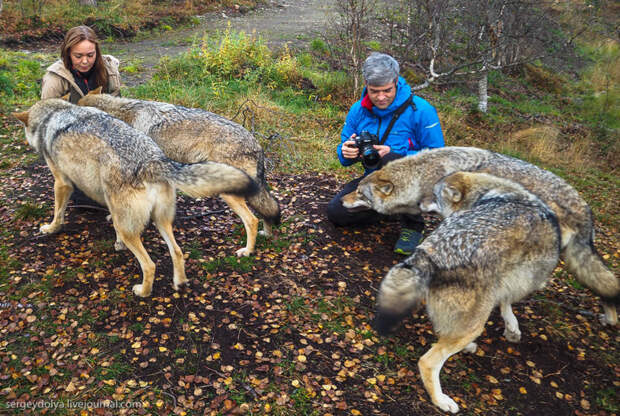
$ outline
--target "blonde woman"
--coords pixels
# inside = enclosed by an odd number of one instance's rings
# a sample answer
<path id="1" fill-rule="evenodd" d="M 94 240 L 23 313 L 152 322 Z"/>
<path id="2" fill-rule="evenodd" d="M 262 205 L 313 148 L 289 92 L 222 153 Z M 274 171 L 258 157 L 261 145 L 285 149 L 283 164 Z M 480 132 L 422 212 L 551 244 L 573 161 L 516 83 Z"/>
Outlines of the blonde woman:
<path id="1" fill-rule="evenodd" d="M 115 95 L 120 95 L 120 85 L 119 60 L 110 55 L 102 55 L 97 37 L 94 31 L 89 26 L 77 26 L 68 31 L 61 46 L 61 59 L 48 67 L 42 81 L 41 99 L 58 98 L 70 93 L 70 102 L 76 104 L 79 99 L 90 91 L 99 87 L 103 87 L 103 92 Z"/>

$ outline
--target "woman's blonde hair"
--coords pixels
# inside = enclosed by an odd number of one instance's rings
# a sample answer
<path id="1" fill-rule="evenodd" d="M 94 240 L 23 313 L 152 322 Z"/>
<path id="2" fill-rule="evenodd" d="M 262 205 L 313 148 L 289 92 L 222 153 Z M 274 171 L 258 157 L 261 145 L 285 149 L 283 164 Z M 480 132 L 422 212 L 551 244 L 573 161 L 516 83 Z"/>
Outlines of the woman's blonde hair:
<path id="1" fill-rule="evenodd" d="M 63 42 L 61 45 L 61 58 L 66 68 L 71 70 L 72 64 L 70 53 L 72 47 L 85 40 L 92 42 L 95 46 L 96 52 L 96 58 L 93 66 L 95 78 L 97 86 L 103 87 L 103 92 L 108 92 L 108 75 L 99 46 L 99 42 L 95 33 L 89 26 L 81 25 L 70 29 L 66 34 Z"/>

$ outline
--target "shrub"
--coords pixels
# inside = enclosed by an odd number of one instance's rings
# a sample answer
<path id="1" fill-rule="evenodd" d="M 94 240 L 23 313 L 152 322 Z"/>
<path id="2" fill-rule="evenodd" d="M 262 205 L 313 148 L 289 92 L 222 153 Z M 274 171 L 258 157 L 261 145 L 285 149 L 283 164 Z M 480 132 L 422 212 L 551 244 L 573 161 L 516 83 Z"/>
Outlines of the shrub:
<path id="1" fill-rule="evenodd" d="M 251 72 L 268 65 L 272 62 L 271 52 L 260 38 L 249 36 L 243 32 L 234 32 L 228 27 L 223 34 L 220 39 L 217 40 L 205 37 L 200 48 L 200 59 L 205 73 L 216 75 L 219 77 L 229 79 L 242 78 L 250 74 Z"/>
<path id="2" fill-rule="evenodd" d="M 7 72 L 0 72 L 0 96 L 5 95 L 11 97 L 13 96 L 13 88 L 16 86 Z"/>
<path id="3" fill-rule="evenodd" d="M 261 72 L 264 74 L 264 77 L 270 87 L 281 87 L 298 85 L 302 78 L 299 65 L 296 58 L 289 53 L 288 48 L 284 54 L 283 54 L 270 65 L 263 68 Z"/>

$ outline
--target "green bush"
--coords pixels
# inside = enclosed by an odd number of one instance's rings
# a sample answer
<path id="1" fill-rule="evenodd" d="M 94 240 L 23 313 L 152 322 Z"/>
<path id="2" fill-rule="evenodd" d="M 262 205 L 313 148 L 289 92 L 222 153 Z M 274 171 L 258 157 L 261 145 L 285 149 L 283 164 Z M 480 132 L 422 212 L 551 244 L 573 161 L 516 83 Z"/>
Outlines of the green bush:
<path id="1" fill-rule="evenodd" d="M 13 97 L 13 90 L 15 86 L 15 84 L 8 73 L 9 72 L 0 72 L 0 96 L 4 96 Z"/>
<path id="2" fill-rule="evenodd" d="M 310 45 L 310 49 L 315 52 L 321 54 L 326 54 L 328 51 L 328 47 L 326 43 L 323 40 L 319 39 L 313 39 Z"/>
<path id="3" fill-rule="evenodd" d="M 219 39 L 205 37 L 198 51 L 203 70 L 207 74 L 212 74 L 225 79 L 244 78 L 252 72 L 262 68 L 266 67 L 272 63 L 271 52 L 260 38 L 249 36 L 243 32 L 237 32 L 231 31 L 229 26 Z"/>

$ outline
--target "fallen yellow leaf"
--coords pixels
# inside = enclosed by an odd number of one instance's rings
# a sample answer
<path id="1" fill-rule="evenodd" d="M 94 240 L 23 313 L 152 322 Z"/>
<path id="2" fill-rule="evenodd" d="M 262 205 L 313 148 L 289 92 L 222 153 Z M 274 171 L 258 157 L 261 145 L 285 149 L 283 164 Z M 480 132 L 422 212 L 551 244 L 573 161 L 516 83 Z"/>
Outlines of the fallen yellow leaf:
<path id="1" fill-rule="evenodd" d="M 493 384 L 498 384 L 499 382 L 496 378 L 490 375 L 489 375 L 486 377 L 489 382 Z"/>

